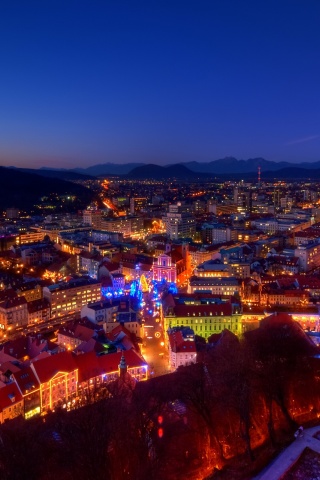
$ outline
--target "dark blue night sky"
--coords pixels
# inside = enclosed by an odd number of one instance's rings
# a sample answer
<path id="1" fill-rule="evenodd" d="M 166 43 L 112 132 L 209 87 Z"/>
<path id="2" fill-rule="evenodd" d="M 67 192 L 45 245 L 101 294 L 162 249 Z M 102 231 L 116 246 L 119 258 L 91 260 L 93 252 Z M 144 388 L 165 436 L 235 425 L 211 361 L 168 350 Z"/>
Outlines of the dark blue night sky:
<path id="1" fill-rule="evenodd" d="M 0 2 L 0 164 L 31 167 L 48 166 L 60 167 L 89 166 L 97 163 L 141 161 L 163 164 L 190 160 L 209 161 L 231 155 L 243 159 L 260 156 L 273 161 L 320 161 L 320 2 L 316 0 L 280 0 L 142 1 L 136 0 L 94 1 L 11 0 Z"/>

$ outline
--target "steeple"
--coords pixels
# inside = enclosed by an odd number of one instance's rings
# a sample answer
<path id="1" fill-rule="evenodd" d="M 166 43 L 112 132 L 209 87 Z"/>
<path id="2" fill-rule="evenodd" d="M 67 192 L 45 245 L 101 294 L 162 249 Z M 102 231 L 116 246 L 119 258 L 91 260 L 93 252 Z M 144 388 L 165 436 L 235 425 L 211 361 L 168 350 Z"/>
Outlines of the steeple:
<path id="1" fill-rule="evenodd" d="M 119 374 L 120 378 L 124 376 L 127 372 L 127 366 L 124 354 L 123 352 L 122 354 L 119 366 Z"/>

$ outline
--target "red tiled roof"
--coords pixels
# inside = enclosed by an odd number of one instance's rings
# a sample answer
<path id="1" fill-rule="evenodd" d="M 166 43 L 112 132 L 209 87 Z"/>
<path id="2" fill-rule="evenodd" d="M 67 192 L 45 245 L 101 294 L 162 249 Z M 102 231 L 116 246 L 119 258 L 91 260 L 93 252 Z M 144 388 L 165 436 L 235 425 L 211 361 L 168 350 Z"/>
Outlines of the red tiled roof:
<path id="1" fill-rule="evenodd" d="M 77 322 L 74 323 L 68 326 L 64 326 L 59 329 L 58 333 L 67 337 L 74 338 L 76 338 L 83 341 L 87 341 L 91 339 L 94 334 L 94 329 L 84 325 Z"/>
<path id="2" fill-rule="evenodd" d="M 23 396 L 31 390 L 35 390 L 39 387 L 39 383 L 33 371 L 30 367 L 28 367 L 23 369 L 18 372 L 15 372 L 13 376 L 18 386 Z"/>
<path id="3" fill-rule="evenodd" d="M 283 277 L 277 278 L 276 282 L 279 287 L 282 288 L 290 286 L 294 284 L 295 280 L 295 278 L 291 276 L 287 277 Z"/>
<path id="4" fill-rule="evenodd" d="M 99 357 L 97 356 L 95 351 L 91 351 L 91 352 L 80 354 L 73 357 L 78 368 L 78 379 L 79 383 L 83 382 L 96 377 L 103 374 L 103 372 L 99 363 Z"/>
<path id="5" fill-rule="evenodd" d="M 18 372 L 21 370 L 20 366 L 15 365 L 16 361 L 14 364 L 12 361 L 6 361 L 1 364 L 0 371 L 4 373 L 9 370 L 13 373 Z M 20 363 L 19 365 L 21 365 Z"/>
<path id="6" fill-rule="evenodd" d="M 140 262 L 139 266 L 139 270 L 142 271 L 144 271 L 149 272 L 152 268 L 152 264 L 141 264 Z M 122 264 L 124 268 L 132 269 L 135 270 L 135 264 L 133 264 L 130 262 L 123 261 Z"/>
<path id="7" fill-rule="evenodd" d="M 119 262 L 103 261 L 101 265 L 102 265 L 110 272 L 116 271 L 119 270 L 120 266 L 120 264 Z"/>
<path id="8" fill-rule="evenodd" d="M 133 350 L 128 350 L 126 351 L 113 353 L 113 354 L 104 355 L 99 357 L 99 361 L 100 365 L 105 373 L 118 371 L 118 366 L 120 362 L 122 354 L 124 355 L 128 369 L 142 367 L 147 365 L 147 363 L 138 353 Z"/>
<path id="9" fill-rule="evenodd" d="M 263 326 L 272 324 L 292 322 L 292 316 L 286 313 L 275 313 L 266 317 L 260 321 L 260 325 Z"/>
<path id="10" fill-rule="evenodd" d="M 179 304 L 174 307 L 175 316 L 180 317 L 194 316 L 195 317 L 211 316 L 222 315 L 232 315 L 232 306 L 229 302 L 221 304 L 191 305 L 181 305 Z"/>
<path id="11" fill-rule="evenodd" d="M 293 289 L 295 290 L 288 290 L 272 289 L 268 292 L 270 296 L 271 295 L 280 295 L 290 297 L 295 297 L 299 298 L 303 296 L 308 296 L 308 292 L 306 292 L 303 290 Z"/>
<path id="12" fill-rule="evenodd" d="M 196 353 L 196 350 L 195 341 L 186 340 L 184 339 L 181 331 L 175 331 L 169 334 L 169 338 L 170 346 L 172 351 L 177 353 L 192 352 Z"/>
<path id="13" fill-rule="evenodd" d="M 91 339 L 94 333 L 94 330 L 83 325 L 78 324 L 75 329 L 74 335 L 76 336 L 74 337 L 81 339 L 79 340 L 87 341 Z"/>
<path id="14" fill-rule="evenodd" d="M 80 353 L 84 353 L 95 352 L 96 354 L 99 352 L 105 352 L 105 349 L 103 345 L 94 338 L 89 339 L 91 340 L 81 342 L 73 351 L 73 352 L 77 354 Z"/>
<path id="15" fill-rule="evenodd" d="M 306 276 L 298 275 L 300 276 L 296 276 L 295 278 L 300 286 L 301 288 L 308 289 L 313 289 L 320 288 L 320 280 L 318 277 L 312 276 Z"/>
<path id="16" fill-rule="evenodd" d="M 23 398 L 16 384 L 15 383 L 11 383 L 4 386 L 4 387 L 0 388 L 0 411 L 2 411 L 10 406 L 23 400 Z"/>
<path id="17" fill-rule="evenodd" d="M 41 384 L 42 383 L 47 382 L 55 376 L 59 372 L 65 372 L 69 373 L 77 369 L 77 365 L 71 352 L 63 352 L 58 354 L 49 356 L 49 357 L 33 362 L 32 365 Z"/>
<path id="18" fill-rule="evenodd" d="M 122 325 L 118 325 L 110 332 L 106 335 L 111 341 L 115 341 L 118 335 L 122 332 L 129 337 L 131 336 L 131 332 L 125 327 Z"/>
<path id="19" fill-rule="evenodd" d="M 14 340 L 10 340 L 3 345 L 3 350 L 6 354 L 19 359 L 24 357 L 29 354 L 28 353 L 28 337 L 22 336 Z"/>
<path id="20" fill-rule="evenodd" d="M 80 354 L 74 357 L 75 362 L 79 370 L 79 382 L 86 381 L 99 375 L 110 374 L 118 371 L 118 367 L 123 353 L 128 367 L 128 369 L 133 368 L 142 367 L 147 365 L 146 361 L 137 353 L 133 350 L 129 350 L 127 351 L 119 352 L 98 356 L 97 356 L 95 352 Z"/>

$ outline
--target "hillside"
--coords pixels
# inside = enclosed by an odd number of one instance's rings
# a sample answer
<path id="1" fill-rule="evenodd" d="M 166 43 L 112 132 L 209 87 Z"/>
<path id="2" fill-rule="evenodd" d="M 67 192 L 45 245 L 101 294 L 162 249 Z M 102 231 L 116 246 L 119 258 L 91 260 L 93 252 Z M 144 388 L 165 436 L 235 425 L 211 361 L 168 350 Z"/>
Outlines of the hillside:
<path id="1" fill-rule="evenodd" d="M 93 197 L 93 193 L 88 189 L 80 185 L 55 178 L 48 178 L 32 173 L 28 173 L 14 169 L 0 167 L 0 208 L 3 209 L 10 207 L 16 207 L 23 210 L 32 210 L 35 205 L 41 203 L 41 198 L 46 197 L 51 203 L 55 202 L 58 208 L 64 208 L 68 210 L 75 210 L 87 205 Z M 60 198 L 65 195 L 71 196 L 68 204 L 62 206 Z"/>
<path id="2" fill-rule="evenodd" d="M 134 163 L 120 164 L 112 163 L 100 164 L 91 166 L 87 168 L 78 168 L 72 170 L 83 175 L 100 176 L 111 174 L 109 175 L 123 175 L 127 174 L 135 168 L 144 165 L 144 163 L 139 163 Z"/>
<path id="3" fill-rule="evenodd" d="M 209 175 L 201 173 L 196 174 L 189 169 L 183 165 L 176 164 L 164 167 L 158 165 L 150 164 L 148 165 L 141 166 L 132 170 L 126 177 L 132 179 L 154 179 L 158 180 L 173 179 L 186 180 L 207 179 Z"/>
<path id="4" fill-rule="evenodd" d="M 43 177 L 52 178 L 56 178 L 62 180 L 70 181 L 71 182 L 80 180 L 88 180 L 96 178 L 91 175 L 78 173 L 74 171 L 66 170 L 57 170 L 41 168 L 41 169 L 18 168 L 14 168 L 10 167 L 14 170 L 26 173 L 39 175 Z"/>

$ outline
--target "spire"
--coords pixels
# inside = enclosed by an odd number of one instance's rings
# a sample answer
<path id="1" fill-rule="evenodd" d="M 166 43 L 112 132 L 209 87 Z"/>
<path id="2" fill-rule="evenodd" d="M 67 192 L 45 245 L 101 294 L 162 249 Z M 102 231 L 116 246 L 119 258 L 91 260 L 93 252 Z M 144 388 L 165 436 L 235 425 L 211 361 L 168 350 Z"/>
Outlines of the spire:
<path id="1" fill-rule="evenodd" d="M 124 376 L 127 372 L 127 366 L 124 354 L 123 352 L 122 354 L 119 366 L 119 373 L 120 377 Z"/>

